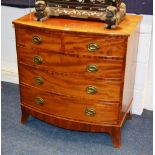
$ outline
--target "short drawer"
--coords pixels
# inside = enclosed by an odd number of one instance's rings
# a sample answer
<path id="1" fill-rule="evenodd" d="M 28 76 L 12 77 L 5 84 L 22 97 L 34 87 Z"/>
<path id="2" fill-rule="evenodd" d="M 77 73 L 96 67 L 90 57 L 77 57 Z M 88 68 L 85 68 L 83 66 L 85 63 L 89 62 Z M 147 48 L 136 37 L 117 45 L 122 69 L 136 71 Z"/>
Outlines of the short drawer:
<path id="1" fill-rule="evenodd" d="M 68 96 L 72 96 L 74 97 L 91 99 L 95 100 L 110 101 L 119 102 L 120 100 L 121 85 L 121 81 L 101 80 L 95 79 L 97 80 L 91 79 L 79 78 L 68 76 L 64 76 L 64 75 L 52 72 L 45 71 L 38 69 L 33 68 L 25 65 L 20 64 L 19 66 L 19 70 L 20 76 L 19 74 L 20 79 L 20 83 L 21 83 L 33 86 L 43 90 L 57 94 Z"/>
<path id="2" fill-rule="evenodd" d="M 89 37 L 77 35 L 77 36 L 68 35 L 68 37 L 66 34 L 64 41 L 65 39 L 65 50 L 66 52 L 77 53 L 84 53 L 88 55 L 92 55 L 94 56 L 98 55 L 108 57 L 119 57 L 124 58 L 126 53 L 127 43 L 127 37 L 121 36 L 111 36 L 107 35 L 96 37 Z"/>
<path id="3" fill-rule="evenodd" d="M 59 33 L 48 31 L 40 29 L 34 29 L 30 28 L 28 29 L 20 28 L 16 28 L 16 37 L 17 47 L 19 46 L 32 48 L 33 46 L 34 48 L 49 49 L 55 51 L 60 51 L 61 49 L 61 34 Z"/>
<path id="4" fill-rule="evenodd" d="M 61 117 L 80 121 L 89 122 L 99 123 L 108 122 L 115 124 L 117 122 L 119 109 L 119 104 L 110 104 L 112 103 L 105 104 L 97 102 L 93 102 L 92 100 L 88 100 L 76 98 L 72 98 L 56 95 L 50 93 L 46 93 L 37 89 L 35 89 L 31 87 L 21 86 L 21 101 L 23 105 L 26 105 L 31 107 L 34 108 L 34 112 L 36 110 L 57 116 L 57 117 Z"/>
<path id="5" fill-rule="evenodd" d="M 67 76 L 73 76 L 85 78 L 96 78 L 100 79 L 115 78 L 121 78 L 122 76 L 123 60 L 108 59 L 104 59 L 104 57 L 98 56 L 94 57 L 94 56 L 81 55 L 71 54 L 67 54 L 65 53 L 61 54 L 57 52 L 53 52 L 48 50 L 33 49 L 25 48 L 18 48 L 18 61 L 21 63 L 25 64 L 48 71 L 60 73 Z"/>

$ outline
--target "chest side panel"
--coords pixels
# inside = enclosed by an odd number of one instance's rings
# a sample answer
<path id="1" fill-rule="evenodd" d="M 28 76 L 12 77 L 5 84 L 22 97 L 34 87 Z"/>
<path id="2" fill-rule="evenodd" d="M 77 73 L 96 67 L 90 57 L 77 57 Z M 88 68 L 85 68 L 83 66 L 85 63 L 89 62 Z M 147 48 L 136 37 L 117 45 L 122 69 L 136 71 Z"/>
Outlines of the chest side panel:
<path id="1" fill-rule="evenodd" d="M 136 71 L 137 55 L 138 49 L 139 35 L 139 31 L 140 25 L 138 25 L 135 31 L 128 39 L 128 43 L 126 59 L 125 70 L 124 85 L 123 92 L 122 107 L 122 111 L 125 112 L 127 111 L 131 104 L 133 99 L 134 90 L 135 76 Z"/>

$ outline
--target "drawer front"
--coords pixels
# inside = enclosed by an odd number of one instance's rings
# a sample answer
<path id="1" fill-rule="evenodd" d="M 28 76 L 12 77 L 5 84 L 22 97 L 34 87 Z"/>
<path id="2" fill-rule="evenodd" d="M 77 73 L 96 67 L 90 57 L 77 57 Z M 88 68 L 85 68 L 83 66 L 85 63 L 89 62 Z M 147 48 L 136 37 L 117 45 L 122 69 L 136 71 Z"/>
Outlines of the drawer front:
<path id="1" fill-rule="evenodd" d="M 59 53 L 46 50 L 34 49 L 22 48 L 18 48 L 18 61 L 25 64 L 38 68 L 51 71 L 51 72 L 55 72 L 60 73 L 66 76 L 73 76 L 87 78 L 96 78 L 100 79 L 109 78 L 120 78 L 122 77 L 122 73 L 123 61 L 121 60 L 115 60 L 111 59 L 109 60 L 105 59 L 102 57 L 96 56 L 96 57 L 84 55 L 66 54 L 61 54 Z"/>
<path id="2" fill-rule="evenodd" d="M 33 108 L 42 112 L 65 118 L 88 122 L 100 123 L 107 122 L 113 123 L 115 124 L 118 118 L 118 104 L 112 104 L 110 103 L 106 104 L 102 104 L 98 102 L 92 102 L 92 100 L 87 100 L 76 98 L 69 98 L 57 95 L 54 95 L 50 93 L 46 93 L 37 89 L 31 88 L 32 87 L 21 86 L 21 100 L 22 104 L 33 107 Z"/>
<path id="3" fill-rule="evenodd" d="M 60 51 L 61 49 L 61 34 L 59 33 L 46 31 L 35 29 L 27 29 L 17 28 L 16 31 L 16 37 L 17 47 L 19 46 L 32 48 L 32 47 L 36 48 L 47 49 L 55 51 Z"/>
<path id="4" fill-rule="evenodd" d="M 33 86 L 46 91 L 54 93 L 68 96 L 72 96 L 80 98 L 85 98 L 97 100 L 110 101 L 119 102 L 120 100 L 120 96 L 121 82 L 119 81 L 93 80 L 89 79 L 79 78 L 68 76 L 63 76 L 62 74 L 52 73 L 50 72 L 37 69 L 24 65 L 19 64 L 19 68 L 20 78 L 20 82 L 23 83 Z"/>
<path id="5" fill-rule="evenodd" d="M 93 37 L 79 36 L 75 36 L 67 35 L 69 36 L 65 36 L 65 50 L 66 52 L 77 53 L 84 53 L 88 55 L 91 55 L 96 56 L 96 55 L 108 57 L 117 57 L 124 58 L 126 53 L 127 43 L 127 37 L 119 36 L 106 36 L 106 35 L 102 37 Z"/>

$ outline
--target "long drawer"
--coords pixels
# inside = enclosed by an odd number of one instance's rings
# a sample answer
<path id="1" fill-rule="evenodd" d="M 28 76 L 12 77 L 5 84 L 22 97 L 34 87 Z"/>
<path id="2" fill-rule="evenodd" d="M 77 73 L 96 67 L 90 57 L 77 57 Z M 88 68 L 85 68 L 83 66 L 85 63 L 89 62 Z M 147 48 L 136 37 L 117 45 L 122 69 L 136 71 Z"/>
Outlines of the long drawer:
<path id="1" fill-rule="evenodd" d="M 18 48 L 18 61 L 25 64 L 38 68 L 54 72 L 60 73 L 65 75 L 72 76 L 88 78 L 96 78 L 100 79 L 109 78 L 121 78 L 122 76 L 123 60 L 111 59 L 105 59 L 104 57 L 100 56 L 95 56 L 97 57 L 84 55 L 69 54 L 63 53 L 63 54 L 47 50 L 43 50 L 34 48 Z"/>
<path id="2" fill-rule="evenodd" d="M 106 104 L 102 104 L 98 102 L 93 102 L 92 100 L 88 100 L 76 98 L 70 98 L 57 95 L 54 95 L 50 93 L 46 93 L 37 89 L 30 87 L 28 87 L 21 85 L 21 101 L 23 105 L 26 105 L 31 107 L 37 110 L 60 117 L 76 120 L 80 121 L 91 122 L 97 123 L 110 122 L 115 124 L 118 118 L 118 114 L 119 110 L 118 111 L 119 104 L 112 104 L 110 103 Z"/>
<path id="3" fill-rule="evenodd" d="M 121 81 L 97 80 L 81 78 L 77 78 L 69 76 L 64 76 L 61 74 L 53 73 L 46 71 L 38 69 L 24 65 L 20 64 L 19 67 L 19 71 L 20 83 L 22 83 L 30 85 L 46 91 L 54 93 L 68 96 L 72 96 L 80 98 L 85 98 L 94 100 L 98 100 L 119 102 L 121 98 L 120 96 L 121 88 Z"/>
<path id="4" fill-rule="evenodd" d="M 26 27 L 28 28 L 17 28 L 16 31 L 16 36 L 17 48 L 18 46 L 25 47 L 34 48 L 49 49 L 55 51 L 61 51 L 61 42 L 62 38 L 60 33 L 48 31 L 40 29 L 35 28 L 37 29 L 30 28 Z"/>

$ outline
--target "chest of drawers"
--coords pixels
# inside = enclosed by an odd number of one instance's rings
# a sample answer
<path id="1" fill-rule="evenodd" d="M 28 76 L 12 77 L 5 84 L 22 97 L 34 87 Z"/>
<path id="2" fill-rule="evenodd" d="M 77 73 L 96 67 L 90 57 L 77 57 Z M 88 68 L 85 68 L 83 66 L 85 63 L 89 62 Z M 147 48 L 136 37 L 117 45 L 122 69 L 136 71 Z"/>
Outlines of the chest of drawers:
<path id="1" fill-rule="evenodd" d="M 122 22 L 116 30 L 110 30 L 104 29 L 104 23 L 88 21 L 80 21 L 68 19 L 60 19 L 52 18 L 42 22 L 37 22 L 33 20 L 34 16 L 32 13 L 14 21 L 16 36 L 16 41 L 18 64 L 21 102 L 21 107 L 22 113 L 21 122 L 26 123 L 29 115 L 30 115 L 48 123 L 64 128 L 74 130 L 97 132 L 104 132 L 108 133 L 112 136 L 112 140 L 115 147 L 121 147 L 121 127 L 130 114 L 131 105 L 133 96 L 134 81 L 135 75 L 135 66 L 139 35 L 138 37 L 139 23 L 142 17 L 133 15 L 127 15 L 126 19 Z"/>

